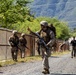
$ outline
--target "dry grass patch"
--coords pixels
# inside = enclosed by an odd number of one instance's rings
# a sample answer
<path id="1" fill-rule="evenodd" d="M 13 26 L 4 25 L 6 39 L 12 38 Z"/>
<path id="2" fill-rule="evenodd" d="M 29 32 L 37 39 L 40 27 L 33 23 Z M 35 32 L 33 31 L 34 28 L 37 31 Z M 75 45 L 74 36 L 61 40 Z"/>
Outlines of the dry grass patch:
<path id="1" fill-rule="evenodd" d="M 18 62 L 13 61 L 12 59 L 8 60 L 6 60 L 0 61 L 0 67 L 8 65 L 11 65 L 24 62 L 25 64 L 25 62 L 29 62 L 38 61 L 42 59 L 41 56 L 37 56 L 39 55 L 35 56 L 31 56 L 27 57 L 20 59 L 22 58 L 18 58 Z M 51 57 L 52 56 L 58 56 L 70 53 L 71 52 L 67 50 L 67 51 L 60 52 L 56 52 L 52 53 Z"/>
<path id="2" fill-rule="evenodd" d="M 52 53 L 52 56 L 58 56 L 68 54 L 71 52 L 69 50 L 65 50 L 67 51 L 57 52 Z"/>
<path id="3" fill-rule="evenodd" d="M 23 59 L 19 58 L 18 57 L 18 61 L 16 62 L 11 59 L 9 60 L 4 60 L 0 61 L 0 67 L 8 65 L 11 65 L 24 62 L 25 63 L 26 62 L 30 62 L 37 61 L 41 60 L 41 56 L 28 56 L 30 57 L 21 58 Z"/>

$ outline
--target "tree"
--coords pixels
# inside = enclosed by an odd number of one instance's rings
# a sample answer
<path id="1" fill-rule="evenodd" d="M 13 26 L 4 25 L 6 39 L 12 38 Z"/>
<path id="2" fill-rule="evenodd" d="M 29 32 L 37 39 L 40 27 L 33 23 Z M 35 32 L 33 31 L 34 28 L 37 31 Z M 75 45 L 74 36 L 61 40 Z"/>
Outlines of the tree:
<path id="1" fill-rule="evenodd" d="M 71 32 L 71 36 L 76 36 L 76 28 L 74 28 Z"/>
<path id="2" fill-rule="evenodd" d="M 59 21 L 60 22 L 56 22 L 55 24 L 57 36 L 58 39 L 66 40 L 67 39 L 70 37 L 70 30 L 67 24 L 67 23 Z"/>
<path id="3" fill-rule="evenodd" d="M 13 25 L 14 24 L 18 23 L 19 22 L 24 22 L 26 20 L 31 21 L 32 16 L 33 17 L 30 13 L 30 10 L 27 6 L 28 2 L 29 3 L 31 2 L 28 0 L 0 0 L 0 23 L 1 27 L 8 28 L 12 28 L 10 29 L 14 28 Z"/>

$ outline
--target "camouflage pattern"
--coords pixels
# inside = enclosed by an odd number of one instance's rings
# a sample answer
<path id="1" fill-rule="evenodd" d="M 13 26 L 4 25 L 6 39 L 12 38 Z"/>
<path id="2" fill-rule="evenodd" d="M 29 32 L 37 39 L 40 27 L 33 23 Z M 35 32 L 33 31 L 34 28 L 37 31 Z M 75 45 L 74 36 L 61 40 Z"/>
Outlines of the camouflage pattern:
<path id="1" fill-rule="evenodd" d="M 9 41 L 11 48 L 12 59 L 16 61 L 17 61 L 18 49 L 19 39 L 17 35 L 13 36 L 15 35 L 13 35 L 9 37 Z"/>
<path id="2" fill-rule="evenodd" d="M 71 57 L 74 58 L 72 57 L 76 57 L 76 41 L 74 36 L 72 42 L 71 40 L 72 48 Z"/>
<path id="3" fill-rule="evenodd" d="M 15 61 L 17 61 L 18 52 L 18 48 L 16 47 L 11 47 L 11 49 L 12 59 Z"/>
<path id="4" fill-rule="evenodd" d="M 48 58 L 51 54 L 51 49 L 55 41 L 55 36 L 53 32 L 48 28 L 46 32 L 43 31 L 43 29 L 40 33 L 40 35 L 44 40 L 47 45 L 48 45 L 49 49 L 47 52 L 45 48 L 42 44 L 41 46 L 42 56 L 43 61 L 42 65 L 43 63 L 43 68 L 49 69 L 49 65 Z"/>
<path id="5" fill-rule="evenodd" d="M 50 55 L 51 51 L 51 47 L 54 45 L 55 41 L 55 35 L 53 31 L 50 31 L 52 30 L 48 27 L 48 23 L 46 21 L 42 21 L 40 22 L 41 28 L 42 29 L 38 32 L 37 32 L 44 41 L 48 47 L 49 49 L 49 50 L 45 48 L 44 44 L 42 42 L 41 44 L 40 48 L 41 46 L 42 55 L 43 63 L 42 63 L 44 71 L 42 71 L 42 73 L 47 74 L 51 73 L 49 71 L 49 65 L 48 58 Z M 30 30 L 30 28 L 28 28 L 28 32 L 29 30 L 31 34 L 32 33 L 33 35 L 37 35 L 35 33 Z"/>
<path id="6" fill-rule="evenodd" d="M 21 58 L 24 58 L 25 56 L 25 51 L 27 42 L 26 38 L 21 36 L 19 39 L 19 46 L 21 54 Z M 23 36 L 24 36 L 24 35 L 23 34 Z"/>
<path id="7" fill-rule="evenodd" d="M 74 57 L 72 56 L 76 57 L 76 46 L 72 46 L 71 56 Z"/>

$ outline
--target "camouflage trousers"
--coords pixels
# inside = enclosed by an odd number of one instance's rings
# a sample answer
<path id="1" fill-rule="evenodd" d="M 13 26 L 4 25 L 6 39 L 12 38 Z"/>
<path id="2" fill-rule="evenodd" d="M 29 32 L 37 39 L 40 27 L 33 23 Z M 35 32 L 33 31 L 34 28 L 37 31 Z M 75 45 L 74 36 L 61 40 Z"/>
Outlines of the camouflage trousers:
<path id="1" fill-rule="evenodd" d="M 19 46 L 20 50 L 21 58 L 25 58 L 25 46 Z"/>
<path id="2" fill-rule="evenodd" d="M 11 49 L 12 59 L 15 61 L 17 61 L 18 52 L 18 48 L 16 47 L 11 47 Z"/>
<path id="3" fill-rule="evenodd" d="M 47 52 L 45 48 L 41 48 L 42 54 L 42 62 L 43 70 L 44 68 L 49 69 L 49 60 L 48 60 L 51 54 L 51 50 L 50 48 Z"/>
<path id="4" fill-rule="evenodd" d="M 71 56 L 74 57 L 72 56 L 76 57 L 76 46 L 73 46 L 72 49 Z"/>

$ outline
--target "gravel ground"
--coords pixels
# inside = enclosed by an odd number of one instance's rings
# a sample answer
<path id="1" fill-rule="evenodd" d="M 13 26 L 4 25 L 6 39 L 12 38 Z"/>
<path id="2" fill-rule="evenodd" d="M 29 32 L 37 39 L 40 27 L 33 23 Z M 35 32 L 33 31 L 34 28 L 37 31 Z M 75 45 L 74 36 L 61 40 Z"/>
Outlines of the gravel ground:
<path id="1" fill-rule="evenodd" d="M 50 70 L 50 74 L 46 74 L 49 75 L 76 75 L 76 56 L 75 58 L 71 58 L 70 54 L 66 54 L 68 55 L 58 56 L 52 56 L 49 58 Z M 3 67 L 0 67 L 0 75 L 45 75 L 41 73 L 42 71 L 42 61 L 31 61 L 33 62 L 21 63 L 17 64 Z"/>

